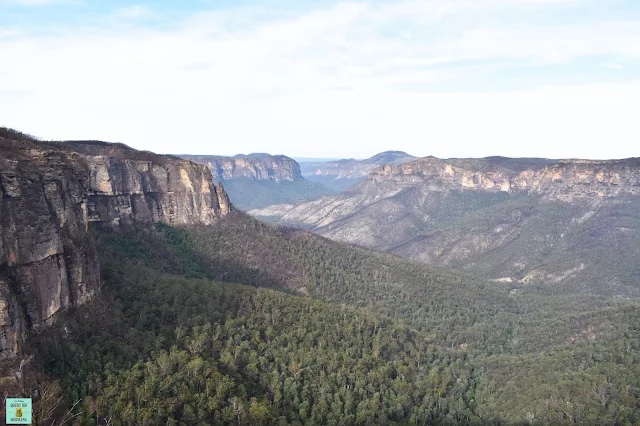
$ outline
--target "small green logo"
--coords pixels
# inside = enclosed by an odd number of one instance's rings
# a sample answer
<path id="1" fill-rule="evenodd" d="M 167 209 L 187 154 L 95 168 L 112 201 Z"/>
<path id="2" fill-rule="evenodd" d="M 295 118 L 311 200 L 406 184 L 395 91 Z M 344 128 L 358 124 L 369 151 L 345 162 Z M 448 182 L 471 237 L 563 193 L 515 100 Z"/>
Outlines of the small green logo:
<path id="1" fill-rule="evenodd" d="M 6 398 L 6 424 L 8 425 L 12 424 L 29 425 L 32 423 L 32 398 Z"/>

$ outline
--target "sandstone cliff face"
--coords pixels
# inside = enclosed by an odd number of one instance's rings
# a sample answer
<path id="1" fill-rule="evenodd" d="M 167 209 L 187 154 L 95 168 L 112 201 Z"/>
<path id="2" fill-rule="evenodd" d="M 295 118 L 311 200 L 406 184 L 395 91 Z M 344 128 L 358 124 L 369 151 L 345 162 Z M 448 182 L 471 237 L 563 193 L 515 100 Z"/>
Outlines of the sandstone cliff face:
<path id="1" fill-rule="evenodd" d="M 137 223 L 163 222 L 171 224 L 211 223 L 218 216 L 226 214 L 231 206 L 222 188 L 216 188 L 207 169 L 185 160 L 135 151 L 125 146 L 93 142 L 81 143 L 43 143 L 26 140 L 12 140 L 0 134 L 0 186 L 2 193 L 0 200 L 0 357 L 15 357 L 28 331 L 38 331 L 53 321 L 57 313 L 90 300 L 100 286 L 98 257 L 89 229 L 89 222 L 96 222 L 101 226 L 127 226 Z"/>
<path id="2" fill-rule="evenodd" d="M 538 195 L 547 200 L 557 200 L 569 203 L 576 199 L 597 203 L 611 197 L 625 195 L 640 195 L 640 159 L 600 161 L 590 160 L 562 160 L 556 161 L 540 159 L 524 160 L 499 158 L 442 160 L 434 157 L 426 157 L 415 161 L 398 165 L 385 165 L 374 170 L 366 181 L 341 194 L 294 205 L 272 206 L 268 208 L 269 215 L 279 215 L 285 223 L 300 223 L 314 227 L 322 227 L 344 219 L 374 204 L 385 202 L 390 205 L 397 202 L 392 198 L 409 190 L 416 194 L 415 201 L 411 203 L 413 210 L 428 210 L 433 194 L 450 192 L 487 193 L 511 195 L 524 194 Z M 265 215 L 260 209 L 249 212 L 257 216 Z"/>
<path id="3" fill-rule="evenodd" d="M 575 197 L 602 197 L 640 193 L 640 159 L 612 160 L 607 161 L 587 160 L 562 160 L 549 164 L 540 163 L 526 168 L 512 168 L 507 165 L 501 165 L 499 159 L 484 163 L 480 160 L 475 164 L 470 160 L 443 160 L 432 157 L 428 157 L 398 166 L 387 165 L 373 172 L 372 179 L 394 179 L 404 182 L 428 181 L 433 189 L 450 190 L 465 190 L 515 192 L 525 191 L 540 194 L 550 199 L 570 201 Z"/>
<path id="4" fill-rule="evenodd" d="M 409 163 L 379 167 L 363 182 L 340 194 L 293 205 L 274 206 L 248 212 L 257 216 L 278 216 L 282 224 L 301 226 L 333 239 L 379 249 L 427 263 L 463 269 L 475 275 L 514 285 L 537 283 L 557 284 L 571 282 L 587 291 L 616 287 L 623 295 L 640 289 L 640 281 L 635 268 L 634 256 L 640 255 L 640 187 L 640 159 L 605 161 L 489 158 L 485 159 L 441 159 L 427 157 Z"/>
<path id="5" fill-rule="evenodd" d="M 265 154 L 247 156 L 239 155 L 234 157 L 183 155 L 182 158 L 207 166 L 216 180 L 227 180 L 239 178 L 245 178 L 253 180 L 291 181 L 302 179 L 299 164 L 294 160 L 288 157 L 281 155 L 274 156 Z"/>

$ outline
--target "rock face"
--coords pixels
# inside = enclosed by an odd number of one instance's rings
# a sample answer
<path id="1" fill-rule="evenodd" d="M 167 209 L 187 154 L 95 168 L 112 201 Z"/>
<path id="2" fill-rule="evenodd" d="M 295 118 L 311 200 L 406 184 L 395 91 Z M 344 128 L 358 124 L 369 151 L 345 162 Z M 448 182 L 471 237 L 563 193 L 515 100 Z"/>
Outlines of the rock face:
<path id="1" fill-rule="evenodd" d="M 401 151 L 386 151 L 364 160 L 346 159 L 335 161 L 331 161 L 319 164 L 313 163 L 303 164 L 302 172 L 305 177 L 310 180 L 319 182 L 338 190 L 343 190 L 364 180 L 371 172 L 380 167 L 386 165 L 396 165 L 405 163 L 416 159 L 417 158 Z"/>
<path id="2" fill-rule="evenodd" d="M 264 207 L 272 204 L 289 203 L 317 198 L 334 192 L 325 186 L 315 182 L 311 182 L 301 176 L 299 163 L 288 157 L 280 155 L 276 156 L 260 153 L 245 155 L 237 155 L 233 157 L 185 155 L 181 157 L 206 166 L 212 173 L 215 182 L 224 182 L 228 193 L 232 200 L 234 207 L 243 210 Z"/>
<path id="3" fill-rule="evenodd" d="M 121 224 L 132 224 L 138 222 L 164 222 L 170 224 L 210 224 L 218 214 L 227 214 L 230 203 L 221 187 L 216 188 L 207 169 L 187 160 L 145 152 L 136 151 L 122 145 L 99 142 L 67 142 L 60 145 L 85 155 L 83 159 L 89 172 L 87 204 L 88 220 L 104 223 Z"/>
<path id="4" fill-rule="evenodd" d="M 89 229 L 89 223 L 95 222 L 100 226 L 128 226 L 138 223 L 163 222 L 170 224 L 212 223 L 215 218 L 230 211 L 229 201 L 222 188 L 216 188 L 207 169 L 185 160 L 136 151 L 123 145 L 95 142 L 42 143 L 0 128 L 0 186 L 2 193 L 0 200 L 0 357 L 11 357 L 17 355 L 27 333 L 40 330 L 55 319 L 56 314 L 91 299 L 100 286 L 98 257 Z"/>
<path id="5" fill-rule="evenodd" d="M 373 171 L 367 180 L 341 194 L 294 205 L 273 206 L 248 212 L 257 216 L 278 216 L 281 223 L 302 226 L 329 238 L 375 248 L 436 265 L 460 268 L 496 281 L 515 285 L 537 283 L 569 283 L 591 290 L 597 285 L 625 293 L 640 289 L 640 281 L 633 258 L 640 252 L 640 182 L 640 158 L 606 161 L 490 158 L 445 160 L 428 157 L 408 163 L 384 166 Z"/>
<path id="6" fill-rule="evenodd" d="M 299 164 L 294 160 L 288 157 L 281 155 L 260 154 L 238 155 L 233 157 L 200 155 L 181 155 L 182 158 L 207 166 L 211 172 L 215 180 L 222 181 L 240 178 L 244 178 L 253 180 L 286 181 L 291 181 L 302 179 Z"/>
<path id="7" fill-rule="evenodd" d="M 575 197 L 606 197 L 624 194 L 640 194 L 640 159 L 612 160 L 607 161 L 587 160 L 561 160 L 554 162 L 544 159 L 521 160 L 496 157 L 478 160 L 462 159 L 443 160 L 433 157 L 429 157 L 398 166 L 387 165 L 373 172 L 372 179 L 389 178 L 400 181 L 411 182 L 416 178 L 428 182 L 434 189 L 445 190 L 469 190 L 512 193 L 523 192 L 540 194 L 549 199 L 558 199 L 570 202 Z"/>

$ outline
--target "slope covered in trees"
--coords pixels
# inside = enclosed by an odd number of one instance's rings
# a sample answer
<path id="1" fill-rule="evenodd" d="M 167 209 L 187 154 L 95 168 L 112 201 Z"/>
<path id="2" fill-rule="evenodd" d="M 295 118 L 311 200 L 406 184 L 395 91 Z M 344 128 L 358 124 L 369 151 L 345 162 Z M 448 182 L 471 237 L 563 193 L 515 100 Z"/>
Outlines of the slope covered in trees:
<path id="1" fill-rule="evenodd" d="M 560 293 L 598 293 L 612 297 L 640 296 L 640 276 L 635 259 L 640 255 L 640 191 L 640 161 L 636 158 L 617 160 L 561 160 L 491 157 L 480 159 L 441 159 L 426 157 L 398 166 L 386 166 L 373 172 L 365 181 L 342 193 L 306 202 L 251 210 L 250 214 L 286 225 L 299 226 L 331 239 L 376 249 L 429 264 L 462 270 L 474 276 L 511 284 L 514 289 L 533 285 L 561 288 Z"/>
<path id="2" fill-rule="evenodd" d="M 42 336 L 37 343 L 40 358 L 46 360 L 46 373 L 58 379 L 68 405 L 78 402 L 73 411 L 80 424 L 177 424 L 591 424 L 633 424 L 640 421 L 640 379 L 639 363 L 640 311 L 633 301 L 612 302 L 596 297 L 576 296 L 567 300 L 536 292 L 509 294 L 508 289 L 379 253 L 336 243 L 301 231 L 280 229 L 236 213 L 210 227 L 171 227 L 162 225 L 130 232 L 97 233 L 104 285 L 101 300 L 75 313 L 61 331 Z"/>

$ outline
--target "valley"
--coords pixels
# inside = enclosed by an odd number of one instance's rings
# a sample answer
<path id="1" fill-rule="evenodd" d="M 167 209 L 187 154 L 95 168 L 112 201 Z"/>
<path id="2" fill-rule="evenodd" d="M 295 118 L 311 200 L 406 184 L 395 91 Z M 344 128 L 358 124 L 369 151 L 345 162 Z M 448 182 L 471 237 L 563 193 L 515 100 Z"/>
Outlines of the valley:
<path id="1" fill-rule="evenodd" d="M 300 163 L 302 173 L 306 179 L 323 184 L 336 191 L 343 191 L 365 180 L 369 174 L 379 167 L 386 165 L 400 164 L 411 161 L 417 158 L 401 151 L 385 151 L 377 154 L 369 158 L 360 160 L 352 159 L 344 159 L 329 161 L 306 161 Z"/>
<path id="2" fill-rule="evenodd" d="M 428 157 L 402 165 L 384 166 L 374 171 L 366 180 L 342 193 L 302 203 L 275 206 L 249 211 L 255 217 L 267 217 L 282 224 L 301 227 L 336 240 L 373 248 L 430 264 L 451 267 L 500 283 L 519 288 L 535 283 L 551 290 L 613 293 L 619 297 L 639 294 L 638 272 L 632 260 L 637 257 L 640 244 L 640 221 L 638 216 L 640 163 L 637 159 L 606 161 L 489 158 L 444 160 Z"/>
<path id="3" fill-rule="evenodd" d="M 0 129 L 0 259 L 1 391 L 6 395 L 34 395 L 38 424 L 266 424 L 633 424 L 640 421 L 640 304 L 634 258 L 638 246 L 635 230 L 638 173 L 635 160 L 592 162 L 525 159 L 439 160 L 431 157 L 374 169 L 367 179 L 344 192 L 271 209 L 281 223 L 265 223 L 236 208 L 233 196 L 226 192 L 233 173 L 249 180 L 266 169 L 224 166 L 225 181 L 212 173 L 213 163 L 202 164 L 98 141 L 44 142 L 10 129 Z M 283 225 L 288 220 L 311 230 Z"/>
<path id="4" fill-rule="evenodd" d="M 640 426 L 640 126 L 640 2 L 636 0 L 510 0 L 164 1 L 0 0 L 0 398 L 0 425 L 79 426 Z"/>
<path id="5" fill-rule="evenodd" d="M 226 191 L 231 197 L 236 208 L 243 210 L 265 207 L 274 204 L 290 203 L 318 198 L 319 197 L 337 192 L 321 183 L 306 179 L 301 173 L 300 166 L 296 161 L 283 155 L 272 155 L 264 153 L 255 153 L 247 155 L 239 154 L 231 157 L 208 155 L 183 155 L 179 157 L 204 165 L 211 171 L 214 182 L 223 184 Z"/>

